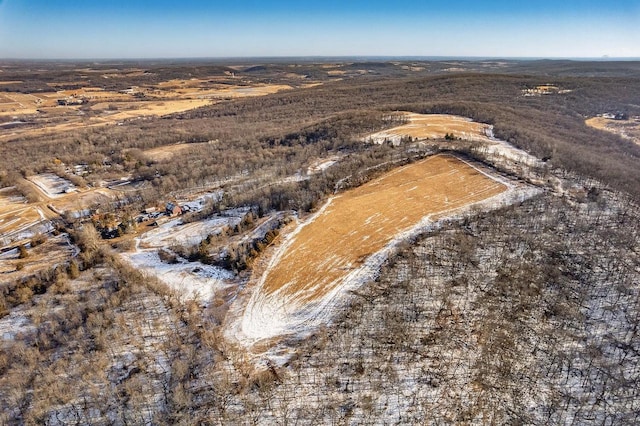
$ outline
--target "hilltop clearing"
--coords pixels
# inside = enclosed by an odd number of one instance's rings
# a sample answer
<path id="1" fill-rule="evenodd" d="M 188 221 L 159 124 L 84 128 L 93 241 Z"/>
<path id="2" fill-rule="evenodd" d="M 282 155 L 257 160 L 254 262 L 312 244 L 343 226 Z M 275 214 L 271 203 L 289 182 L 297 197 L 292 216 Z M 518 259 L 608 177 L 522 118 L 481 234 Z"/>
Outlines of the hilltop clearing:
<path id="1" fill-rule="evenodd" d="M 454 157 L 446 155 L 438 155 L 394 170 L 357 188 L 331 198 L 323 208 L 294 231 L 276 252 L 267 269 L 259 279 L 244 312 L 239 332 L 250 342 L 303 330 L 331 318 L 348 290 L 353 290 L 376 275 L 376 271 L 394 246 L 420 231 L 477 203 L 486 207 L 497 206 L 516 198 L 513 193 L 527 194 L 526 188 L 516 186 Z"/>

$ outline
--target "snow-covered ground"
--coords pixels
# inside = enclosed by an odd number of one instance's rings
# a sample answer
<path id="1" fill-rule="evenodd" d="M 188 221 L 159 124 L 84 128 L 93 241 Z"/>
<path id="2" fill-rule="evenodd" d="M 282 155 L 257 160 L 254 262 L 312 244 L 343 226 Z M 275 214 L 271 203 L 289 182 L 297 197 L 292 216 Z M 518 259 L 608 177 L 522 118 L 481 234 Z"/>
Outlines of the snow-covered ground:
<path id="1" fill-rule="evenodd" d="M 181 219 L 173 219 L 162 224 L 156 228 L 145 233 L 138 239 L 140 247 L 145 248 L 164 248 L 176 245 L 189 246 L 197 245 L 209 235 L 218 235 L 225 226 L 233 226 L 240 222 L 242 215 L 234 215 L 226 217 L 218 216 L 213 218 L 201 221 L 186 224 L 182 224 Z"/>
<path id="2" fill-rule="evenodd" d="M 221 200 L 223 196 L 224 192 L 223 190 L 217 190 L 212 192 L 208 192 L 192 200 L 178 200 L 178 204 L 184 208 L 185 206 L 192 212 L 196 211 L 200 211 L 204 208 L 207 203 Z"/>
<path id="3" fill-rule="evenodd" d="M 159 256 L 158 251 L 168 249 L 173 246 L 179 246 L 190 247 L 198 244 L 210 235 L 217 235 L 224 227 L 237 225 L 246 213 L 247 209 L 234 209 L 206 220 L 185 224 L 178 218 L 166 222 L 136 239 L 135 251 L 123 253 L 122 257 L 137 269 L 151 276 L 155 277 L 178 293 L 182 300 L 195 299 L 203 303 L 209 302 L 215 294 L 233 285 L 231 280 L 235 277 L 230 271 L 214 266 L 204 264 L 200 262 L 190 262 L 177 256 L 177 263 L 164 263 Z"/>
<path id="4" fill-rule="evenodd" d="M 400 145 L 403 139 L 409 137 L 413 139 L 442 139 L 449 134 L 454 135 L 455 138 L 470 141 L 475 141 L 486 142 L 489 137 L 485 134 L 490 125 L 475 122 L 469 118 L 460 116 L 445 114 L 421 114 L 406 112 L 402 114 L 407 118 L 407 123 L 366 136 L 363 141 L 377 144 L 390 143 L 396 146 Z"/>
<path id="5" fill-rule="evenodd" d="M 158 279 L 175 291 L 183 301 L 194 299 L 204 303 L 209 302 L 217 292 L 225 289 L 232 285 L 229 280 L 233 279 L 233 274 L 221 268 L 196 262 L 189 262 L 184 259 L 178 258 L 178 263 L 167 264 L 161 260 L 156 249 L 138 249 L 134 253 L 123 253 L 122 257 L 137 269 Z"/>
<path id="6" fill-rule="evenodd" d="M 12 309 L 8 315 L 0 319 L 0 339 L 6 341 L 14 340 L 17 335 L 23 334 L 35 331 L 36 327 L 31 322 L 24 308 L 18 307 L 19 308 Z"/>
<path id="7" fill-rule="evenodd" d="M 340 157 L 336 155 L 328 158 L 320 159 L 315 162 L 308 167 L 307 172 L 308 175 L 312 175 L 318 173 L 323 172 L 335 164 L 340 160 Z"/>
<path id="8" fill-rule="evenodd" d="M 52 173 L 44 173 L 38 175 L 30 176 L 28 179 L 36 185 L 51 198 L 57 198 L 69 192 L 75 192 L 76 188 L 72 183 Z"/>
<path id="9" fill-rule="evenodd" d="M 541 167 L 545 164 L 540 159 L 522 150 L 515 147 L 507 142 L 494 137 L 493 126 L 489 126 L 487 130 L 487 136 L 491 142 L 489 143 L 483 144 L 479 150 L 489 155 L 494 159 L 499 160 L 495 157 L 501 157 L 506 160 L 517 163 L 521 163 L 531 167 Z"/>

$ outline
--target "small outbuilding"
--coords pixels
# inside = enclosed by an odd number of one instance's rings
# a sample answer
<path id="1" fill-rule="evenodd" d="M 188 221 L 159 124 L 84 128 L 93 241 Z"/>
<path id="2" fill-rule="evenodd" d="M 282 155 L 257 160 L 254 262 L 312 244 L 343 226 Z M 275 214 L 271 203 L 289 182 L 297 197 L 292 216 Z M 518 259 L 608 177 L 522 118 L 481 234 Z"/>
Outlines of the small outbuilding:
<path id="1" fill-rule="evenodd" d="M 175 203 L 171 202 L 170 202 L 166 204 L 166 206 L 165 211 L 168 216 L 177 216 L 182 214 L 183 213 L 181 207 Z"/>

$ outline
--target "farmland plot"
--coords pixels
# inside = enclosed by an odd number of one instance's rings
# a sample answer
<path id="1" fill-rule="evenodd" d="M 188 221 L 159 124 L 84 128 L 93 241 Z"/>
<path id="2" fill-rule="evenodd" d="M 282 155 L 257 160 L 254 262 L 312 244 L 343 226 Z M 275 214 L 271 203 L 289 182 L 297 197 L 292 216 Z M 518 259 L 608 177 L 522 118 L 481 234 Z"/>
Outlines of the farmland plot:
<path id="1" fill-rule="evenodd" d="M 640 118 L 638 117 L 628 120 L 620 120 L 610 119 L 603 117 L 594 117 L 589 119 L 585 122 L 588 126 L 616 134 L 625 139 L 630 140 L 639 145 L 640 145 Z"/>
<path id="2" fill-rule="evenodd" d="M 296 229 L 277 251 L 264 274 L 259 278 L 236 331 L 239 337 L 250 343 L 288 333 L 305 330 L 308 326 L 323 322 L 331 317 L 332 307 L 339 303 L 340 296 L 371 278 L 395 244 L 416 232 L 443 218 L 452 216 L 462 208 L 482 201 L 499 204 L 517 191 L 508 183 L 486 174 L 453 156 L 439 155 L 400 168 L 364 185 L 333 198 L 310 220 Z"/>
<path id="3" fill-rule="evenodd" d="M 51 228 L 42 206 L 31 204 L 27 204 L 26 199 L 19 194 L 14 187 L 0 189 L 0 247 L 1 247 L 33 237 L 37 233 L 47 232 Z"/>
<path id="4" fill-rule="evenodd" d="M 47 270 L 53 269 L 56 265 L 65 265 L 71 257 L 77 255 L 78 249 L 71 244 L 67 234 L 59 234 L 61 235 L 47 237 L 43 243 L 34 247 L 30 243 L 27 251 L 28 255 L 24 258 L 20 257 L 18 248 L 0 251 L 0 286 L 9 283 L 25 278 L 32 274 Z M 48 222 L 41 225 L 44 231 L 49 231 L 43 226 L 49 224 Z"/>
<path id="5" fill-rule="evenodd" d="M 414 139 L 442 139 L 448 134 L 458 139 L 478 141 L 486 142 L 491 140 L 491 126 L 487 124 L 475 122 L 468 118 L 459 116 L 443 114 L 421 114 L 405 112 L 403 113 L 408 123 L 367 136 L 365 140 L 371 141 L 375 143 L 382 143 L 386 141 L 397 143 L 403 138 L 410 137 Z"/>

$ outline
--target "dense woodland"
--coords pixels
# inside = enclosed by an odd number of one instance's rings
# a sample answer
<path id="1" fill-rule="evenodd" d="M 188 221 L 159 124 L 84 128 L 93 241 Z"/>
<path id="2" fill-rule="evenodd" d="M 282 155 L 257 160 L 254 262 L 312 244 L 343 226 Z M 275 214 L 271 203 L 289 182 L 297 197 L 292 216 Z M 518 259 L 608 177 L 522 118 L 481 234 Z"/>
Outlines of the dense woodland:
<path id="1" fill-rule="evenodd" d="M 478 62 L 411 62 L 423 71 L 404 71 L 401 63 L 355 61 L 341 66 L 347 71 L 370 70 L 340 79 L 328 78 L 319 63 L 248 63 L 232 68 L 223 63 L 3 64 L 3 79 L 16 80 L 18 75 L 31 75 L 28 86 L 2 85 L 2 90 L 44 90 L 47 83 L 69 79 L 81 65 L 103 72 L 120 67 L 146 70 L 139 76 L 110 82 L 115 90 L 184 76 L 203 78 L 232 71 L 265 82 L 289 82 L 283 73 L 298 72 L 323 84 L 255 98 L 233 100 L 162 118 L 127 121 L 122 125 L 0 142 L 0 186 L 11 186 L 35 172 L 53 172 L 73 179 L 79 185 L 96 185 L 125 176 L 146 184 L 118 200 L 121 211 L 132 211 L 190 190 L 224 189 L 224 196 L 199 214 L 184 217 L 194 222 L 226 208 L 244 206 L 251 210 L 238 227 L 195 247 L 171 248 L 175 253 L 250 273 L 251 263 L 275 239 L 288 211 L 302 215 L 317 208 L 329 194 L 357 185 L 388 169 L 449 147 L 508 175 L 530 181 L 555 177 L 561 185 L 548 185 L 537 197 L 490 213 L 478 211 L 406 242 L 385 263 L 379 275 L 352 296 L 349 305 L 329 324 L 308 336 L 283 341 L 279 349 L 290 354 L 282 365 L 249 353 L 223 336 L 228 301 L 219 298 L 206 305 L 184 301 L 166 286 L 132 268 L 117 255 L 122 246 L 102 241 L 93 227 L 77 218 L 62 217 L 53 233 L 66 235 L 79 252 L 70 262 L 17 282 L 2 283 L 0 318 L 0 423 L 13 424 L 507 424 L 633 424 L 640 421 L 640 351 L 638 335 L 640 296 L 640 147 L 615 135 L 587 127 L 584 119 L 608 111 L 640 116 L 640 67 L 639 63 L 541 61 L 486 65 Z M 363 135 L 400 124 L 396 111 L 460 114 L 494 126 L 495 135 L 545 160 L 546 167 L 518 176 L 463 144 L 445 141 L 430 144 L 374 145 L 362 142 Z M 210 257 L 226 238 L 239 237 L 259 216 L 275 210 L 283 214 L 274 229 L 241 245 L 225 258 Z M 192 147 L 162 161 L 153 161 L 143 150 L 177 143 L 192 143 Z M 315 160 L 338 156 L 337 164 L 304 180 L 285 180 L 305 172 Z M 550 83 L 568 92 L 524 98 L 522 90 Z M 61 165 L 88 164 L 88 175 L 71 175 Z M 468 70 L 452 73 L 444 70 L 454 66 Z M 564 190 L 577 185 L 583 190 L 573 193 Z"/>

